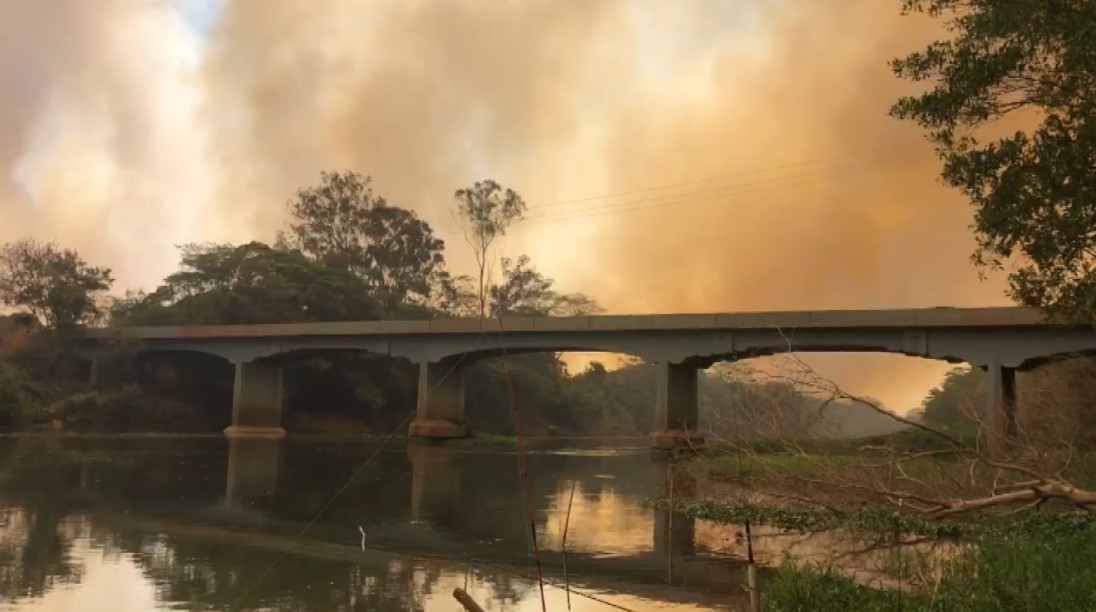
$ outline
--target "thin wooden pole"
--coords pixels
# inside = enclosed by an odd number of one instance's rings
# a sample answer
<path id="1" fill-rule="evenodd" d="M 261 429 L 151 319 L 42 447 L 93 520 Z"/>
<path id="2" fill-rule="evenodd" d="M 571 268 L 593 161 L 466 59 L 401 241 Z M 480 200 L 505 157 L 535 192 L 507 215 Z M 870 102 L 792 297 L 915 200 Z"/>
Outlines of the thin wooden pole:
<path id="1" fill-rule="evenodd" d="M 566 596 L 567 608 L 570 612 L 571 606 L 569 584 L 569 578 L 566 561 L 566 547 L 569 524 L 569 520 L 571 513 L 575 489 L 577 484 L 577 480 L 573 480 L 563 530 L 561 547 L 563 570 L 564 584 Z"/>

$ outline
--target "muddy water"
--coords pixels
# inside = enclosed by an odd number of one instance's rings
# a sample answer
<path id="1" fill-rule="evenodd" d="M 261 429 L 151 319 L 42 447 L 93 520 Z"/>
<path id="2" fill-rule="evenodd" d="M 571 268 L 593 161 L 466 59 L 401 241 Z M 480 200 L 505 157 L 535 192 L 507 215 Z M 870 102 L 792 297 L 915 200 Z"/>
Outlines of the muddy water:
<path id="1" fill-rule="evenodd" d="M 514 453 L 393 443 L 383 448 L 361 440 L 228 441 L 220 437 L 0 437 L 0 605 L 13 610 L 203 610 L 242 609 L 315 610 L 456 610 L 452 589 L 462 587 L 489 610 L 540 610 L 541 600 Z M 549 610 L 566 610 L 565 563 L 572 610 L 683 610 L 738 609 L 743 602 L 745 545 L 735 529 L 643 508 L 643 499 L 666 491 L 669 466 L 646 449 L 642 440 L 535 442 L 528 458 L 533 511 Z M 760 558 L 777 562 L 796 545 L 803 556 L 826 554 L 849 538 L 823 535 L 795 539 L 770 529 L 754 541 Z M 564 524 L 573 487 L 574 495 L 563 555 Z"/>

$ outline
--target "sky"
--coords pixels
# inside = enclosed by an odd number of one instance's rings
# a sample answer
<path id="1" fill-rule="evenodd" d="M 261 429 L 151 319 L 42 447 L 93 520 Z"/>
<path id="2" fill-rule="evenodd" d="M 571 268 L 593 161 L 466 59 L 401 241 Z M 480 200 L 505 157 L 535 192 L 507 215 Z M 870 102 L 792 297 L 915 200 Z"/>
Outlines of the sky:
<path id="1" fill-rule="evenodd" d="M 270 240 L 285 220 L 286 203 L 298 187 L 316 183 L 322 170 L 355 170 L 373 177 L 376 190 L 393 203 L 419 212 L 447 242 L 450 269 L 471 272 L 471 258 L 450 215 L 453 190 L 490 177 L 523 194 L 529 215 L 500 246 L 497 256 L 526 255 L 563 290 L 587 292 L 613 313 L 1008 305 L 1000 276 L 981 279 L 971 262 L 970 208 L 958 194 L 940 185 L 934 152 L 917 128 L 887 117 L 889 104 L 916 87 L 893 78 L 886 62 L 943 35 L 926 17 L 901 17 L 899 0 L 598 0 L 376 0 L 44 0 L 0 3 L 0 242 L 29 235 L 58 242 L 115 271 L 115 292 L 154 287 L 179 261 L 175 245 L 188 242 Z M 911 409 L 948 366 L 900 356 L 843 356 L 815 359 L 819 371 L 898 410 Z"/>

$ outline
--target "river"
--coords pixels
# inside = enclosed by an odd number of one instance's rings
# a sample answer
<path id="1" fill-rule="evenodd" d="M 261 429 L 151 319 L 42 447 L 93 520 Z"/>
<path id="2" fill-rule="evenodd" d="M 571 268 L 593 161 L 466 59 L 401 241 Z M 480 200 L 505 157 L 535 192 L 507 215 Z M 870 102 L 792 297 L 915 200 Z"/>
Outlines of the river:
<path id="1" fill-rule="evenodd" d="M 457 610 L 452 591 L 460 586 L 488 610 L 541 610 L 541 603 L 515 451 L 340 439 L 228 440 L 222 437 L 0 436 L 0 604 L 7 610 L 110 610 L 114 611 L 256 609 L 297 610 Z M 745 544 L 734 527 L 711 524 L 644 508 L 643 499 L 665 493 L 671 470 L 666 460 L 650 453 L 643 440 L 537 440 L 529 444 L 528 473 L 548 610 L 576 610 L 687 610 L 738 609 L 743 603 Z M 759 556 L 773 562 L 802 542 L 762 529 L 756 543 Z M 831 550 L 832 541 L 808 540 L 807 551 Z M 563 555 L 563 533 L 573 486 L 574 494 Z M 763 584 L 773 572 L 762 570 Z M 570 593 L 564 587 L 564 562 Z"/>

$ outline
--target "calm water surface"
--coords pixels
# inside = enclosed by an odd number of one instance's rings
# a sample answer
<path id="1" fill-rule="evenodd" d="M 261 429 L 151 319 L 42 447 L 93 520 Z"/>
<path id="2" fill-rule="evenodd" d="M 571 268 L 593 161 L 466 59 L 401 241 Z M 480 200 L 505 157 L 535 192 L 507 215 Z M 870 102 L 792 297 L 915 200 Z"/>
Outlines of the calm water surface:
<path id="1" fill-rule="evenodd" d="M 231 609 L 306 610 L 460 610 L 451 594 L 455 587 L 464 588 L 488 610 L 541 610 L 515 453 L 393 443 L 379 451 L 376 442 L 296 439 L 273 441 L 209 438 L 43 437 L 0 437 L 0 607 L 6 610 L 208 610 Z M 613 610 L 605 601 L 630 610 L 701 610 L 738 608 L 742 602 L 744 547 L 729 529 L 641 507 L 644 498 L 665 492 L 669 466 L 646 449 L 644 440 L 607 442 L 554 440 L 535 442 L 528 458 L 537 537 L 542 548 L 548 610 L 567 610 L 563 579 L 563 525 L 573 484 L 575 492 L 566 544 L 572 610 Z"/>

